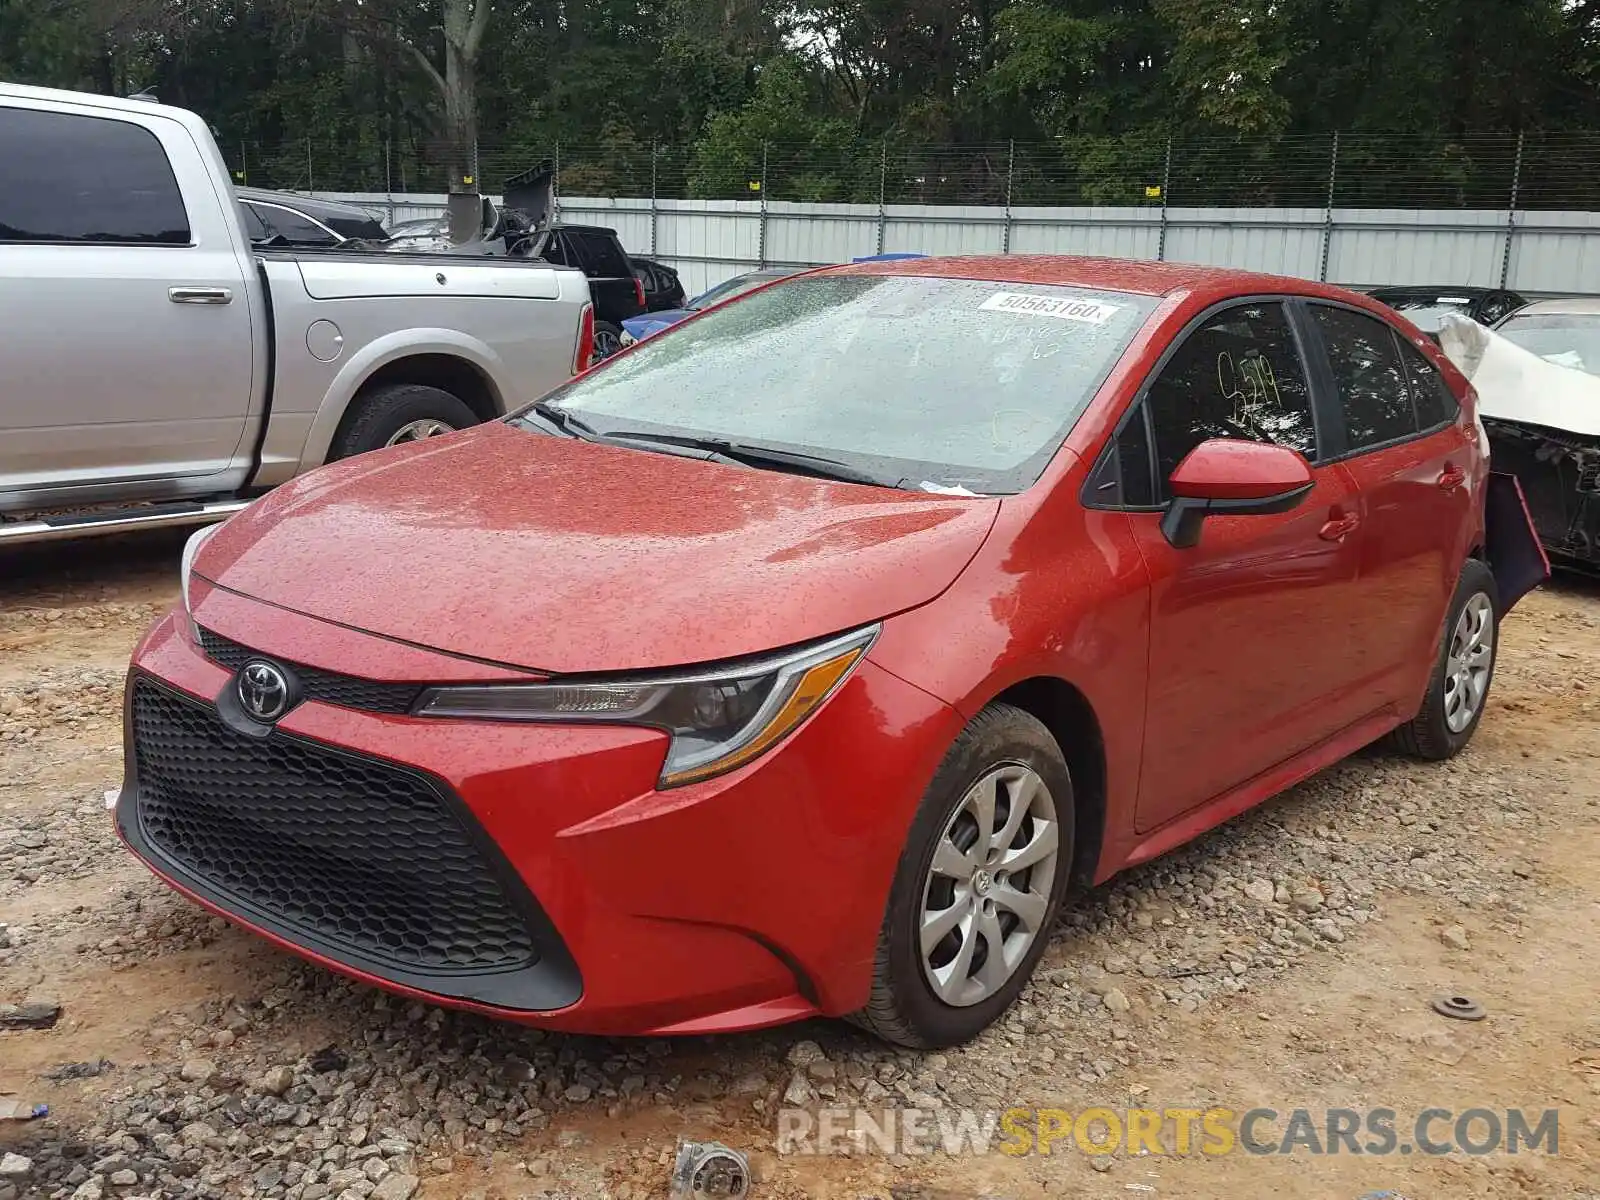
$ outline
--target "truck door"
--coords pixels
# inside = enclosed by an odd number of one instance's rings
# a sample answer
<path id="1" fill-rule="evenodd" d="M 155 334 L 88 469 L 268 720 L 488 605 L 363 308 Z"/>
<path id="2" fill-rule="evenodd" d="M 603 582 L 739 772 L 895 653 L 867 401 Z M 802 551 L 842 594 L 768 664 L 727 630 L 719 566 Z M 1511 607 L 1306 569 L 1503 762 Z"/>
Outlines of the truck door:
<path id="1" fill-rule="evenodd" d="M 50 493 L 76 499 L 87 489 L 144 479 L 191 479 L 225 471 L 243 444 L 251 403 L 254 366 L 253 330 L 232 196 L 218 194 L 217 167 L 183 124 L 156 111 L 136 114 L 89 105 L 0 97 L 0 356 L 0 502 L 50 504 Z"/>

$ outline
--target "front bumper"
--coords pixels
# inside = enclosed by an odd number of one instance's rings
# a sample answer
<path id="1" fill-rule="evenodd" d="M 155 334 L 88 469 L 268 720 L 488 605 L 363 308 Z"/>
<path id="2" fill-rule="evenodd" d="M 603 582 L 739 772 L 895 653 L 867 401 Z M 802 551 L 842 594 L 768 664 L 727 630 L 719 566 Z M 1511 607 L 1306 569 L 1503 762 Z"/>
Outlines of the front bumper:
<path id="1" fill-rule="evenodd" d="M 126 781 L 115 815 L 121 838 L 157 874 L 194 900 L 308 958 L 390 990 L 556 1029 L 607 1034 L 718 1032 L 854 1010 L 866 1002 L 877 932 L 906 831 L 926 784 L 960 723 L 955 711 L 868 661 L 806 725 L 774 751 L 732 775 L 667 792 L 655 790 L 666 738 L 656 731 L 417 718 L 308 699 L 282 718 L 261 747 L 240 747 L 216 713 L 235 675 L 192 643 L 180 617 L 167 617 L 140 644 L 129 679 Z M 215 591 L 195 609 L 200 624 L 273 660 L 361 677 L 395 680 L 390 643 Z M 460 682 L 461 661 L 406 647 L 406 670 L 417 683 Z M 193 735 L 174 752 L 150 715 L 153 696 Z M 404 820 L 378 809 L 400 804 Z"/>
<path id="2" fill-rule="evenodd" d="M 1493 469 L 1517 476 L 1541 542 L 1552 559 L 1563 565 L 1592 572 L 1600 570 L 1600 439 L 1485 417 L 1483 424 L 1489 436 Z"/>

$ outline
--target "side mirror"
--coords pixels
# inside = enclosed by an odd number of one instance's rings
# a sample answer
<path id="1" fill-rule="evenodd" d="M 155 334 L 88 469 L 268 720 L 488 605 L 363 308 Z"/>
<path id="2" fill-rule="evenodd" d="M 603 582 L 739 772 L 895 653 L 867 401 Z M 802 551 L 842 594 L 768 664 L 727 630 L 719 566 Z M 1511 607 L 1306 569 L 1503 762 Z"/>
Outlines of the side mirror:
<path id="1" fill-rule="evenodd" d="M 1315 486 L 1310 466 L 1300 454 L 1283 446 L 1246 440 L 1212 439 L 1199 444 L 1181 461 L 1168 480 L 1172 498 L 1161 520 L 1162 533 L 1174 548 L 1190 548 L 1198 543 L 1204 518 L 1211 515 L 1254 515 L 1284 513 L 1297 507 Z"/>

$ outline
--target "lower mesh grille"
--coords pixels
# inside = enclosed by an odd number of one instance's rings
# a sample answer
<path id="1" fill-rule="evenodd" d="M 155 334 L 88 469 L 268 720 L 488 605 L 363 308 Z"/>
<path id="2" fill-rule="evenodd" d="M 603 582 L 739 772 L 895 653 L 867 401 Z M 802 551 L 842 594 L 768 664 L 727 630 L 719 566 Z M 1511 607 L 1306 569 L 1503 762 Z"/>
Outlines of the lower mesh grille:
<path id="1" fill-rule="evenodd" d="M 229 730 L 209 707 L 136 677 L 131 698 L 133 745 L 139 779 L 137 816 L 143 836 L 156 851 L 245 911 L 256 910 L 284 926 L 369 958 L 422 972 L 479 972 L 527 968 L 540 958 L 529 927 L 489 861 L 440 787 L 417 773 L 342 753 L 277 732 L 261 740 Z"/>

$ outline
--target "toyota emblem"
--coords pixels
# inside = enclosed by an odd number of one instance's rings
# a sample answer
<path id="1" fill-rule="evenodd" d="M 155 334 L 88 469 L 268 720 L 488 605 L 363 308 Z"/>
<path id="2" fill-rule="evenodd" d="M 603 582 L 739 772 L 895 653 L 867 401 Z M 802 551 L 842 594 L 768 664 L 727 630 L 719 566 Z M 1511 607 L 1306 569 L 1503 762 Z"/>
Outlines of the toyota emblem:
<path id="1" fill-rule="evenodd" d="M 289 679 L 283 670 L 272 663 L 258 660 L 247 663 L 239 673 L 236 686 L 238 697 L 246 714 L 261 723 L 273 723 L 290 708 L 291 690 Z"/>

